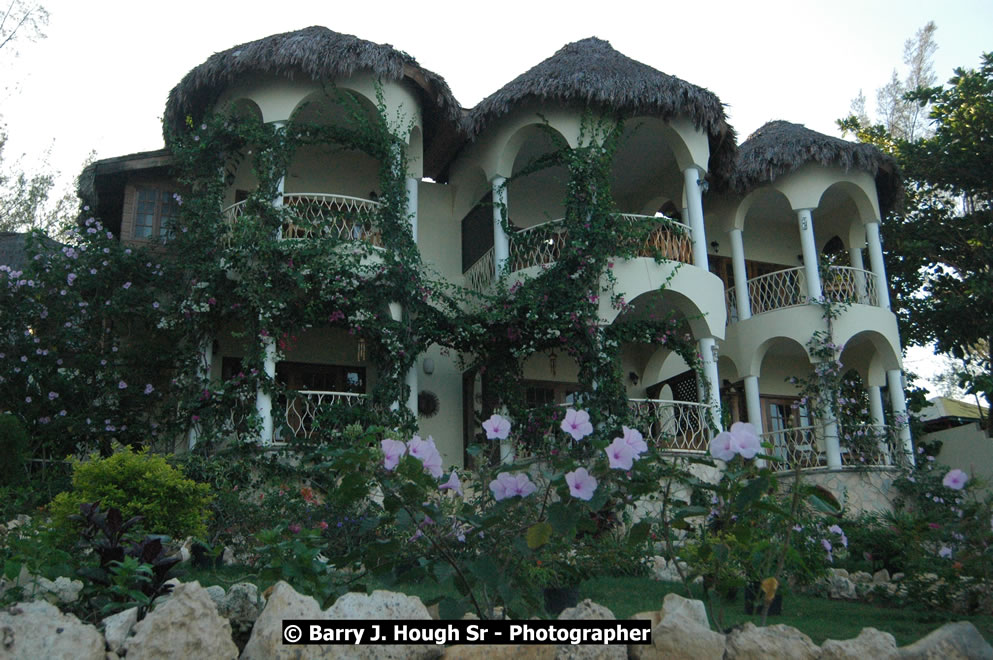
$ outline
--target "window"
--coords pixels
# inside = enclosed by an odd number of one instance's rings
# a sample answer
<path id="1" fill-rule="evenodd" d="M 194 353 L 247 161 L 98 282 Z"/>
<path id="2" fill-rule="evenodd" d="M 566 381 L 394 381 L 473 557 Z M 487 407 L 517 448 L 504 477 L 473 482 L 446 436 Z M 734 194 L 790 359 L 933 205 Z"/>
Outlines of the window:
<path id="1" fill-rule="evenodd" d="M 156 188 L 146 187 L 137 189 L 136 206 L 134 228 L 134 238 L 141 239 L 166 239 L 171 226 L 179 215 L 179 207 L 172 191 Z"/>

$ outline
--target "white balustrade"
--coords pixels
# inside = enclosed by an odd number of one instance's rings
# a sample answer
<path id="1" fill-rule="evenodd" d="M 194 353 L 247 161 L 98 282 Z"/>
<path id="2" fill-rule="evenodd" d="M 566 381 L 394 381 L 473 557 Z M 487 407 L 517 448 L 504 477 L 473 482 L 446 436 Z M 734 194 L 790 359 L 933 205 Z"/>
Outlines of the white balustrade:
<path id="1" fill-rule="evenodd" d="M 344 241 L 364 241 L 378 247 L 382 245 L 382 238 L 377 219 L 381 204 L 371 200 L 342 195 L 318 193 L 289 193 L 282 196 L 282 206 L 291 216 L 285 219 L 281 234 L 282 239 L 333 238 Z M 245 200 L 225 208 L 223 213 L 225 219 L 232 227 L 248 214 Z"/>
<path id="2" fill-rule="evenodd" d="M 638 429 L 643 433 L 645 441 L 663 451 L 671 452 L 706 453 L 709 449 L 710 431 L 707 422 L 710 406 L 703 403 L 682 401 L 651 399 L 629 399 L 629 405 L 638 417 Z"/>
<path id="3" fill-rule="evenodd" d="M 318 419 L 322 409 L 335 405 L 351 406 L 363 406 L 367 395 L 343 392 L 303 390 L 287 393 L 285 412 L 285 421 L 293 436 L 300 438 L 310 438 L 315 430 L 315 423 Z"/>

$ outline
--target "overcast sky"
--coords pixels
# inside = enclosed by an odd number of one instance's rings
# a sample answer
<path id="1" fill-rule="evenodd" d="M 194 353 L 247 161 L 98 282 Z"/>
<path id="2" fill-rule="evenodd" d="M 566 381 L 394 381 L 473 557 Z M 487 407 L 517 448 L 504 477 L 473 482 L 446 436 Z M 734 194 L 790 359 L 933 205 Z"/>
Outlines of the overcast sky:
<path id="1" fill-rule="evenodd" d="M 935 69 L 941 83 L 959 66 L 976 67 L 983 50 L 993 50 L 993 0 L 909 0 L 877 2 L 873 0 L 690 2 L 653 1 L 567 2 L 504 0 L 500 2 L 353 2 L 296 0 L 227 2 L 176 0 L 155 3 L 118 0 L 46 0 L 51 17 L 46 40 L 19 44 L 16 60 L 6 51 L 0 61 L 5 70 L 0 87 L 0 114 L 10 134 L 6 159 L 25 153 L 28 166 L 49 148 L 53 165 L 68 177 L 76 174 L 90 151 L 103 158 L 163 147 L 160 122 L 168 91 L 191 69 L 219 50 L 276 33 L 318 25 L 405 50 L 425 67 L 444 77 L 463 106 L 470 107 L 568 42 L 592 36 L 608 40 L 620 52 L 664 72 L 712 90 L 727 104 L 729 118 L 741 141 L 769 119 L 786 119 L 825 133 L 837 134 L 834 121 L 848 113 L 851 99 L 863 89 L 872 112 L 876 91 L 902 63 L 903 43 L 930 19 L 937 23 Z"/>

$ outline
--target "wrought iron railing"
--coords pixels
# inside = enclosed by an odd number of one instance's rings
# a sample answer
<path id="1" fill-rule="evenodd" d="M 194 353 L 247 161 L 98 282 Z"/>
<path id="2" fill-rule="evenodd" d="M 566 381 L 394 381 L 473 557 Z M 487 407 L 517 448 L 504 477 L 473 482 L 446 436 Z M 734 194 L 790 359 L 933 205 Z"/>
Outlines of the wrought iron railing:
<path id="1" fill-rule="evenodd" d="M 318 237 L 328 237 L 346 241 L 364 241 L 378 247 L 382 245 L 382 238 L 377 219 L 381 203 L 370 200 L 342 195 L 318 193 L 289 193 L 282 196 L 282 206 L 289 210 L 289 216 L 284 221 L 280 234 L 282 239 L 304 239 Z M 223 212 L 226 221 L 233 226 L 247 214 L 246 200 L 225 208 Z"/>
<path id="2" fill-rule="evenodd" d="M 549 265 L 557 261 L 568 240 L 568 233 L 561 218 L 527 228 L 513 234 L 509 238 L 509 254 L 510 272 L 537 266 Z M 651 231 L 638 251 L 638 256 L 653 256 L 658 253 L 665 259 L 692 264 L 692 242 L 690 226 L 661 217 L 634 214 L 618 213 L 616 217 L 630 222 L 650 220 L 659 224 Z"/>
<path id="3" fill-rule="evenodd" d="M 807 304 L 807 293 L 806 278 L 804 268 L 798 267 L 774 272 L 754 278 L 748 281 L 748 290 L 752 315 L 757 315 L 771 310 Z"/>
<path id="4" fill-rule="evenodd" d="M 838 430 L 841 461 L 843 468 L 872 467 L 890 467 L 903 465 L 905 459 L 898 429 L 894 427 L 865 425 Z M 827 455 L 822 430 L 814 426 L 803 426 L 762 433 L 762 441 L 772 445 L 770 454 L 780 459 L 775 466 L 778 471 L 789 471 L 797 468 L 806 469 L 827 467 Z"/>
<path id="5" fill-rule="evenodd" d="M 804 267 L 798 267 L 772 272 L 747 281 L 751 316 L 772 310 L 808 304 L 809 300 Z M 871 271 L 842 266 L 832 266 L 825 270 L 821 284 L 823 298 L 839 303 L 879 306 L 878 279 Z M 729 324 L 739 319 L 737 295 L 733 287 L 728 287 L 725 293 Z"/>
<path id="6" fill-rule="evenodd" d="M 495 277 L 495 255 L 494 250 L 492 247 L 467 269 L 463 273 L 465 287 L 471 290 L 479 292 L 485 291 L 492 283 Z"/>
<path id="7" fill-rule="evenodd" d="M 644 435 L 645 441 L 663 451 L 694 453 L 706 453 L 709 448 L 710 431 L 707 420 L 712 408 L 707 404 L 693 402 L 653 399 L 630 399 L 629 404 L 638 417 L 638 428 Z"/>
<path id="8" fill-rule="evenodd" d="M 849 303 L 879 306 L 879 302 L 876 275 L 870 271 L 842 266 L 832 266 L 827 269 L 822 284 L 822 291 L 825 298 L 838 303 Z"/>
<path id="9" fill-rule="evenodd" d="M 344 392 L 301 390 L 287 394 L 285 409 L 285 422 L 292 435 L 298 438 L 310 438 L 315 431 L 316 423 L 321 412 L 331 406 L 340 405 L 351 407 L 364 405 L 366 395 Z"/>

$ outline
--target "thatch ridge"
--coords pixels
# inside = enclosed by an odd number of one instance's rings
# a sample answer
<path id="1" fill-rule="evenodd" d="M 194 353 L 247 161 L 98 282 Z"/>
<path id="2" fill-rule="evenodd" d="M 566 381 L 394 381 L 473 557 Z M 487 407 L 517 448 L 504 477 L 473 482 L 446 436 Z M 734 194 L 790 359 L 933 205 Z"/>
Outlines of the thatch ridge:
<path id="1" fill-rule="evenodd" d="M 775 119 L 758 128 L 739 148 L 732 186 L 738 193 L 746 193 L 764 184 L 772 183 L 778 177 L 791 173 L 806 163 L 813 162 L 823 166 L 867 172 L 876 179 L 877 193 L 885 210 L 890 208 L 898 196 L 900 188 L 898 168 L 894 159 L 872 145 L 857 143 L 817 132 L 802 125 Z"/>
<path id="2" fill-rule="evenodd" d="M 264 73 L 291 79 L 302 75 L 321 82 L 352 76 L 356 71 L 367 70 L 387 80 L 398 80 L 407 77 L 423 90 L 426 103 L 440 117 L 456 123 L 461 117 L 461 108 L 442 77 L 419 66 L 413 57 L 386 44 L 377 44 L 351 35 L 338 33 L 321 26 L 312 26 L 301 30 L 273 35 L 237 46 L 215 54 L 189 72 L 169 93 L 164 117 L 166 129 L 180 129 L 187 114 L 197 118 L 214 102 L 225 87 L 247 73 Z"/>
<path id="3" fill-rule="evenodd" d="M 519 76 L 483 100 L 469 112 L 464 123 L 465 131 L 470 139 L 474 139 L 491 122 L 530 100 L 574 103 L 601 108 L 622 116 L 648 115 L 667 119 L 684 115 L 709 134 L 711 150 L 710 171 L 722 178 L 730 176 L 734 161 L 735 141 L 733 130 L 727 122 L 723 104 L 714 93 L 632 59 L 615 50 L 607 41 L 592 37 L 563 46 L 553 55 Z"/>

